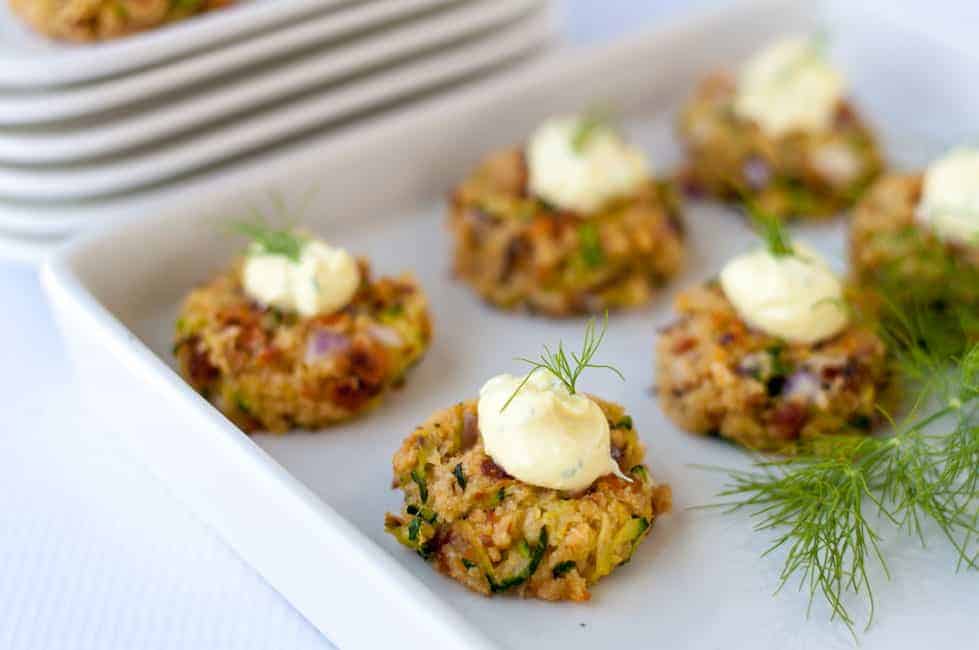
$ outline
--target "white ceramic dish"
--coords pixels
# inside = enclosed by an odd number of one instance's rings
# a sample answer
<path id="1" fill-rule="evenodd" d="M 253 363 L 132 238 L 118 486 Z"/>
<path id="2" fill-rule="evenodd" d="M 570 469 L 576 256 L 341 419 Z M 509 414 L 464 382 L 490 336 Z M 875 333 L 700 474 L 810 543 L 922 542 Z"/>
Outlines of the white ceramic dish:
<path id="1" fill-rule="evenodd" d="M 32 31 L 13 13 L 6 2 L 0 4 L 0 87 L 21 88 L 37 88 L 71 84 L 123 74 L 179 56 L 202 51 L 238 38 L 244 38 L 289 22 L 301 20 L 318 12 L 349 3 L 353 0 L 242 0 L 237 5 L 224 10 L 209 13 L 159 29 L 97 44 L 67 44 L 45 38 Z"/>
<path id="2" fill-rule="evenodd" d="M 630 116 L 632 133 L 664 170 L 677 161 L 668 115 L 703 72 L 738 60 L 764 40 L 791 30 L 819 28 L 825 20 L 808 3 L 762 0 L 706 15 L 599 51 L 563 56 L 442 100 L 407 109 L 369 129 L 353 130 L 330 144 L 268 165 L 219 190 L 189 191 L 165 210 L 81 237 L 45 266 L 44 282 L 93 409 L 119 438 L 330 639 L 343 648 L 686 648 L 750 647 L 762 649 L 852 647 L 852 641 L 817 602 L 807 623 L 807 596 L 788 589 L 773 599 L 779 558 L 759 558 L 768 540 L 753 532 L 748 516 L 728 517 L 685 509 L 711 500 L 723 478 L 691 469 L 693 462 L 743 468 L 749 459 L 733 447 L 682 433 L 666 421 L 649 394 L 655 328 L 672 318 L 667 295 L 646 309 L 616 316 L 602 357 L 619 364 L 629 379 L 624 385 L 597 374 L 586 379 L 588 389 L 628 405 L 646 444 L 653 475 L 673 486 L 677 512 L 659 521 L 632 561 L 597 586 L 590 604 L 557 604 L 475 596 L 437 573 L 382 532 L 383 513 L 397 508 L 401 497 L 389 489 L 391 455 L 404 435 L 433 411 L 473 394 L 488 375 L 517 368 L 510 358 L 535 352 L 543 342 L 578 340 L 582 321 L 551 321 L 497 313 L 448 278 L 442 195 L 485 151 L 518 140 L 544 116 L 605 101 Z M 371 256 L 380 273 L 414 269 L 432 297 L 436 335 L 427 358 L 380 410 L 358 421 L 323 433 L 246 437 L 197 395 L 173 372 L 169 346 L 175 308 L 186 291 L 224 266 L 240 245 L 222 226 L 253 207 L 270 212 L 276 204 L 331 239 Z M 926 60 L 968 80 L 979 71 L 978 62 L 937 46 L 917 33 L 873 20 L 842 2 L 829 5 L 836 49 L 859 90 L 859 101 L 891 141 L 900 141 L 911 116 L 933 108 L 925 98 L 914 112 L 905 104 L 929 96 L 936 82 L 918 64 Z M 900 567 L 889 582 L 877 574 L 877 623 L 862 637 L 862 648 L 963 647 L 974 637 L 979 594 L 972 574 L 955 574 L 953 555 L 940 545 L 923 552 L 912 539 L 897 537 L 883 542 Z M 728 256 L 756 241 L 730 210 L 707 203 L 688 207 L 691 251 L 689 267 L 668 292 L 710 276 Z M 845 247 L 841 224 L 827 224 L 797 232 L 837 259 Z M 971 99 L 965 83 L 951 84 L 964 92 L 948 99 Z M 277 189 L 281 199 L 270 201 L 268 187 Z"/>
<path id="3" fill-rule="evenodd" d="M 0 195 L 8 199 L 44 201 L 79 199 L 120 192 L 155 183 L 275 142 L 291 135 L 443 84 L 447 84 L 509 61 L 547 42 L 553 33 L 552 18 L 547 12 L 536 12 L 527 18 L 497 29 L 491 33 L 355 80 L 336 88 L 313 92 L 285 104 L 216 125 L 202 133 L 168 141 L 167 146 L 153 147 L 106 162 L 59 168 L 0 168 Z M 491 0 L 487 6 L 473 7 L 489 11 L 479 24 L 474 18 L 468 23 L 483 27 L 495 25 L 502 18 L 514 16 L 507 10 L 534 5 L 533 0 L 514 0 L 505 4 Z M 269 87 L 291 84 L 293 80 L 274 76 L 243 82 L 239 94 L 248 101 L 258 101 Z M 213 104 L 205 98 L 200 105 L 210 119 L 230 109 L 220 97 Z M 425 26 L 411 34 L 411 42 L 415 48 L 432 41 L 430 34 L 439 28 Z M 182 120 L 175 114 L 154 118 L 152 128 L 160 135 L 167 133 L 172 122 Z M 140 129 L 120 128 L 119 142 L 140 137 Z M 335 65 L 327 57 L 322 69 Z M 316 66 L 319 61 L 311 61 L 298 67 Z M 237 103 L 240 97 L 232 97 L 231 105 Z M 311 82 L 304 78 L 299 85 Z M 307 77 L 305 69 L 299 77 Z"/>
<path id="4" fill-rule="evenodd" d="M 542 0 L 488 0 L 458 7 L 335 47 L 326 47 L 321 51 L 281 65 L 272 65 L 226 84 L 218 82 L 205 92 L 189 94 L 140 112 L 97 123 L 24 133 L 0 133 L 0 164 L 64 164 L 115 155 L 117 164 L 125 164 L 131 150 L 174 138 L 182 134 L 223 120 L 225 124 L 234 124 L 235 116 L 282 99 L 323 87 L 362 72 L 396 64 L 426 51 L 434 52 L 526 15 L 534 8 L 542 5 Z M 320 92 L 325 97 L 330 89 Z"/>
<path id="5" fill-rule="evenodd" d="M 15 262 L 30 266 L 38 266 L 63 243 L 60 239 L 41 238 L 5 233 L 0 233 L 0 260 Z"/>
<path id="6" fill-rule="evenodd" d="M 177 91 L 210 80 L 220 83 L 223 77 L 246 68 L 264 64 L 289 54 L 311 47 L 327 47 L 339 40 L 384 26 L 388 26 L 420 14 L 458 3 L 461 0 L 378 0 L 373 2 L 341 7 L 334 11 L 308 16 L 301 22 L 256 34 L 245 40 L 233 42 L 209 52 L 204 56 L 179 58 L 136 73 L 93 82 L 36 91 L 0 92 L 0 124 L 7 125 L 33 125 L 101 114 L 113 109 Z"/>
<path id="7" fill-rule="evenodd" d="M 257 152 L 211 166 L 190 176 L 142 190 L 104 198 L 50 203 L 0 201 L 0 238 L 10 236 L 17 239 L 36 239 L 45 238 L 55 244 L 64 237 L 108 221 L 123 219 L 138 215 L 153 214 L 189 192 L 254 181 L 256 171 L 297 156 L 301 157 L 310 149 L 330 148 L 351 125 L 344 121 L 338 129 L 329 124 L 312 132 L 301 140 L 294 139 L 272 145 Z M 468 85 L 488 76 L 506 76 L 535 59 L 524 56 L 515 60 L 516 65 L 494 66 L 474 76 L 461 79 L 457 84 Z M 354 118 L 354 124 L 368 126 L 384 121 L 386 116 L 400 109 L 397 105 Z M 438 96 L 444 89 L 437 87 L 425 96 Z M 9 247 L 0 250 L 0 256 L 4 256 Z M 414 98 L 413 103 L 427 101 Z"/>

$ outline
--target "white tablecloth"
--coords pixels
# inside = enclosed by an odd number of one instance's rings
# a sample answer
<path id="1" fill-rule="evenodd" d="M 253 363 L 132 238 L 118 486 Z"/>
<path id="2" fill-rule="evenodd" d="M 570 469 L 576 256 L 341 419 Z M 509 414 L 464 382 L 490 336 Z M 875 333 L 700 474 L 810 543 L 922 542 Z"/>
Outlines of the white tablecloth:
<path id="1" fill-rule="evenodd" d="M 333 646 L 166 490 L 164 485 L 86 439 L 100 436 L 83 418 L 64 352 L 32 269 L 0 262 L 0 397 L 0 644 L 0 648 L 16 650 L 202 648 L 322 650 Z M 568 0 L 566 32 L 575 43 L 593 42 L 638 28 L 692 3 L 681 0 Z M 969 39 L 979 16 L 973 0 L 910 3 L 947 34 Z"/>

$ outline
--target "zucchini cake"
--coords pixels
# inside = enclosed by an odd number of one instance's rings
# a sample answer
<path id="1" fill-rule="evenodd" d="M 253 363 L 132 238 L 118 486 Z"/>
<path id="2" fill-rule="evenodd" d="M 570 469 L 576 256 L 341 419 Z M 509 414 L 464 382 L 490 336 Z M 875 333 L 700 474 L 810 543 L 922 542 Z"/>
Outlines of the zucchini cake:
<path id="1" fill-rule="evenodd" d="M 451 195 L 449 226 L 454 243 L 454 273 L 487 301 L 504 309 L 522 309 L 558 317 L 642 305 L 680 269 L 684 256 L 683 227 L 678 196 L 670 183 L 653 177 L 645 155 L 627 143 L 619 133 L 597 117 L 573 116 L 550 119 L 538 128 L 525 147 L 511 148 L 489 155 Z"/>
<path id="2" fill-rule="evenodd" d="M 51 38 L 80 42 L 98 41 L 120 37 L 139 31 L 150 29 L 204 12 L 230 5 L 235 0 L 9 0 L 12 9 L 37 31 Z"/>
<path id="3" fill-rule="evenodd" d="M 725 200 L 751 201 L 769 213 L 783 218 L 831 216 L 852 206 L 883 168 L 883 161 L 873 132 L 866 126 L 851 102 L 845 98 L 845 84 L 839 73 L 828 63 L 819 39 L 794 37 L 776 42 L 751 58 L 736 77 L 722 71 L 706 77 L 680 114 L 678 130 L 689 160 L 680 174 L 682 184 L 690 194 L 704 194 Z"/>
<path id="4" fill-rule="evenodd" d="M 671 489 L 652 480 L 644 462 L 644 449 L 629 417 L 621 406 L 573 391 L 575 377 L 541 365 L 524 378 L 501 374 L 484 384 L 479 399 L 462 402 L 437 413 L 405 439 L 393 459 L 394 485 L 404 492 L 402 512 L 385 516 L 385 529 L 439 572 L 486 596 L 503 593 L 549 600 L 588 601 L 590 586 L 630 559 L 658 516 L 670 511 Z"/>
<path id="5" fill-rule="evenodd" d="M 407 370 L 419 360 L 427 348 L 431 334 L 427 300 L 420 286 L 411 276 L 372 278 L 368 262 L 303 234 L 248 225 L 253 240 L 244 258 L 207 284 L 192 291 L 183 303 L 176 325 L 175 355 L 185 379 L 242 429 L 281 432 L 294 428 L 316 429 L 354 417 L 376 405 L 388 389 L 400 385 Z"/>
<path id="6" fill-rule="evenodd" d="M 893 398 L 891 368 L 885 344 L 872 327 L 856 323 L 845 302 L 841 283 L 821 258 L 808 247 L 783 243 L 775 250 L 759 250 L 733 259 L 722 271 L 719 279 L 679 294 L 675 304 L 680 318 L 661 330 L 657 343 L 657 392 L 664 412 L 681 428 L 695 433 L 719 436 L 758 451 L 788 452 L 828 434 L 867 434 L 883 419 L 878 406 L 891 404 Z"/>
<path id="7" fill-rule="evenodd" d="M 915 317 L 933 317 L 964 329 L 971 338 L 979 338 L 979 149 L 960 148 L 933 162 L 924 172 L 889 174 L 876 183 L 854 211 L 850 236 L 850 255 L 854 275 L 860 284 Z"/>

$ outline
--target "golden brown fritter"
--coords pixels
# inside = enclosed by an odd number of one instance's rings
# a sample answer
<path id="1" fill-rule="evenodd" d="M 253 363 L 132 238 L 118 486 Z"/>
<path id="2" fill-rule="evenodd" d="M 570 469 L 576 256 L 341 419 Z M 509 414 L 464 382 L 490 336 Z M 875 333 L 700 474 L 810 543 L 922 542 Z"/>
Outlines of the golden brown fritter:
<path id="1" fill-rule="evenodd" d="M 671 499 L 670 487 L 654 483 L 644 464 L 644 449 L 632 427 L 632 421 L 619 406 L 593 398 L 603 410 L 610 424 L 612 453 L 624 473 L 633 478 L 632 483 L 612 475 L 601 477 L 585 490 L 575 494 L 528 485 L 510 476 L 485 453 L 478 426 L 477 401 L 465 402 L 439 412 L 407 437 L 393 459 L 394 486 L 403 490 L 406 498 L 400 515 L 386 515 L 385 529 L 442 573 L 485 595 L 508 593 L 548 600 L 589 600 L 589 587 L 630 558 L 658 515 L 669 512 Z"/>
<path id="2" fill-rule="evenodd" d="M 924 318 L 932 327 L 945 321 L 952 328 L 964 328 L 968 337 L 979 340 L 979 245 L 972 246 L 942 241 L 915 217 L 921 197 L 923 177 L 920 173 L 907 174 L 889 174 L 875 184 L 854 211 L 850 235 L 850 259 L 856 281 L 867 290 L 869 306 L 882 312 L 882 317 L 888 320 L 891 309 L 878 304 L 885 301 L 913 318 Z"/>
<path id="3" fill-rule="evenodd" d="M 815 344 L 792 344 L 747 327 L 716 283 L 682 292 L 675 301 L 679 319 L 661 331 L 657 344 L 657 391 L 663 411 L 681 428 L 695 433 L 718 435 L 758 451 L 789 451 L 798 441 L 809 441 L 826 434 L 866 434 L 882 419 L 876 406 L 893 402 L 892 372 L 884 343 L 872 328 L 852 324 L 838 335 Z"/>
<path id="4" fill-rule="evenodd" d="M 454 242 L 454 271 L 457 277 L 470 284 L 483 299 L 508 310 L 521 308 L 554 316 L 591 313 L 643 304 L 680 269 L 684 258 L 683 233 L 679 200 L 670 185 L 651 179 L 633 196 L 612 203 L 596 214 L 584 215 L 554 209 L 528 193 L 526 161 L 520 149 L 510 149 L 490 155 L 452 195 L 449 226 Z"/>
<path id="5" fill-rule="evenodd" d="M 372 280 L 367 262 L 360 260 L 362 283 L 351 303 L 337 313 L 308 318 L 256 304 L 242 289 L 240 263 L 205 286 L 194 290 L 184 301 L 176 327 L 175 353 L 186 380 L 244 430 L 264 429 L 279 432 L 295 428 L 315 429 L 349 419 L 375 406 L 388 388 L 399 385 L 409 367 L 419 360 L 429 344 L 431 329 L 426 297 L 412 276 Z"/>
<path id="6" fill-rule="evenodd" d="M 55 39 L 82 42 L 106 40 L 153 28 L 211 10 L 229 6 L 235 0 L 9 0 L 11 8 L 38 32 Z"/>
<path id="7" fill-rule="evenodd" d="M 687 164 L 679 176 L 687 191 L 738 202 L 750 200 L 765 212 L 783 217 L 828 217 L 852 206 L 883 169 L 884 165 L 875 137 L 850 104 L 840 103 L 832 129 L 821 133 L 795 132 L 776 138 L 767 135 L 753 122 L 738 117 L 732 108 L 736 87 L 732 76 L 725 74 L 715 74 L 704 80 L 680 115 L 678 131 L 687 153 Z"/>

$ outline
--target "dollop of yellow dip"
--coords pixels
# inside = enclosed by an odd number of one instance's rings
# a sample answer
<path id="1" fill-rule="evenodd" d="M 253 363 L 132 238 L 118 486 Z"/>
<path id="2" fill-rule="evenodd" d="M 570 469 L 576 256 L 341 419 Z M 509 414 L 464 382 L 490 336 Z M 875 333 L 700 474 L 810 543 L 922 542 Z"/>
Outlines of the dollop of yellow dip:
<path id="1" fill-rule="evenodd" d="M 932 228 L 938 236 L 945 240 L 973 246 L 979 245 L 979 151 L 975 148 L 961 147 L 953 150 L 943 157 L 933 162 L 925 172 L 922 196 L 918 210 L 918 217 Z"/>
<path id="2" fill-rule="evenodd" d="M 626 479 L 611 456 L 609 423 L 599 406 L 585 395 L 572 393 L 549 371 L 538 369 L 532 373 L 522 388 L 514 393 L 525 377 L 503 374 L 492 378 L 481 388 L 478 406 L 478 423 L 486 452 L 508 473 L 524 483 L 546 488 L 575 491 L 587 488 L 599 477 L 612 473 Z M 512 395 L 512 400 L 503 408 Z"/>
<path id="3" fill-rule="evenodd" d="M 243 288 L 248 295 L 259 303 L 308 317 L 332 313 L 348 305 L 359 287 L 361 280 L 361 275 L 356 259 L 346 250 L 333 247 L 320 240 L 313 240 L 304 242 L 298 261 L 283 255 L 266 253 L 256 249 L 248 255 L 243 268 Z"/>
<path id="4" fill-rule="evenodd" d="M 531 137 L 526 150 L 530 190 L 538 197 L 559 208 L 583 214 L 595 213 L 612 199 L 634 194 L 651 175 L 651 167 L 644 153 L 626 142 L 618 132 L 606 125 L 584 123 L 585 117 L 568 116 L 550 119 L 542 124 Z"/>
<path id="5" fill-rule="evenodd" d="M 790 342 L 810 344 L 830 338 L 844 329 L 850 318 L 845 306 L 841 282 L 822 257 L 808 247 L 795 244 L 793 254 L 777 256 L 767 250 L 758 250 L 734 258 L 721 270 L 720 281 L 722 289 L 742 319 L 751 327 Z"/>
<path id="6" fill-rule="evenodd" d="M 830 128 L 845 88 L 844 78 L 830 65 L 813 38 L 798 36 L 779 40 L 755 55 L 744 65 L 739 76 L 734 106 L 736 114 L 757 123 L 763 131 L 775 137 L 794 131 L 818 132 Z"/>

